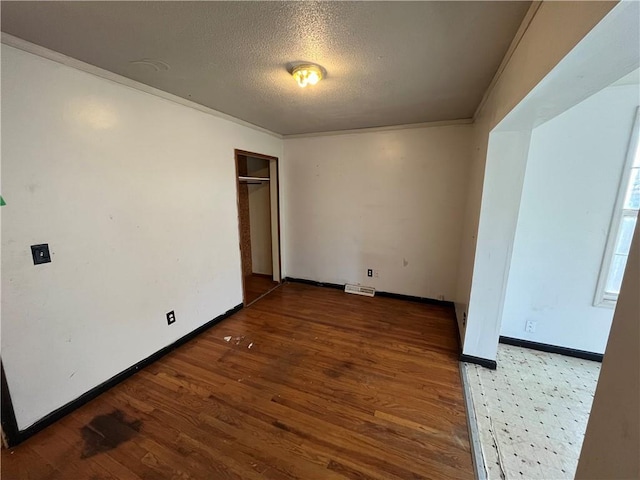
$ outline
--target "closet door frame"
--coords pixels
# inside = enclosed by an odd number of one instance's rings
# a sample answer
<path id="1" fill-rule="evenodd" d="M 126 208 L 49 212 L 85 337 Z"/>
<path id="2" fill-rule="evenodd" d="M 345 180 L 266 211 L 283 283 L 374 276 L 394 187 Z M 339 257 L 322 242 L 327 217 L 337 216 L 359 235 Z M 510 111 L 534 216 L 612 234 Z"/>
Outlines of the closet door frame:
<path id="1" fill-rule="evenodd" d="M 240 268 L 242 273 L 241 218 L 240 217 L 240 196 L 239 163 L 241 157 L 251 157 L 269 161 L 270 197 L 271 202 L 270 206 L 272 219 L 271 228 L 273 275 L 273 279 L 279 284 L 283 282 L 282 271 L 281 238 L 280 217 L 280 192 L 279 169 L 279 158 L 272 156 L 238 149 L 234 149 L 234 158 L 236 177 L 236 202 L 238 218 L 239 248 L 241 260 Z M 246 295 L 244 274 L 241 273 L 243 297 L 243 303 L 246 307 Z"/>

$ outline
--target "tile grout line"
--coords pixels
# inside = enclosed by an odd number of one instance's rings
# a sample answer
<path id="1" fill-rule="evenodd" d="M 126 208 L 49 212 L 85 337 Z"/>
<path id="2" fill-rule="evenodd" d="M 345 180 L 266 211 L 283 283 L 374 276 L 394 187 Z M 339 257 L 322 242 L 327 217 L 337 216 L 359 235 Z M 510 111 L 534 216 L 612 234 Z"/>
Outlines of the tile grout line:
<path id="1" fill-rule="evenodd" d="M 490 413 L 489 418 L 490 432 L 495 448 L 497 456 L 498 462 L 498 466 L 500 469 L 500 474 L 501 480 L 505 480 L 506 476 L 502 460 L 502 456 L 495 433 L 495 429 L 491 415 Z"/>
<path id="2" fill-rule="evenodd" d="M 502 456 L 495 433 L 495 428 L 492 416 L 488 402 L 486 408 L 488 416 L 489 422 L 489 432 L 493 441 L 493 446 L 495 447 L 495 451 L 498 462 L 498 466 L 500 470 L 500 480 L 506 480 L 506 475 L 505 468 L 503 463 Z M 478 378 L 478 382 L 480 386 L 482 396 L 486 397 L 486 392 L 484 388 L 484 383 L 483 383 L 479 373 L 477 373 Z"/>

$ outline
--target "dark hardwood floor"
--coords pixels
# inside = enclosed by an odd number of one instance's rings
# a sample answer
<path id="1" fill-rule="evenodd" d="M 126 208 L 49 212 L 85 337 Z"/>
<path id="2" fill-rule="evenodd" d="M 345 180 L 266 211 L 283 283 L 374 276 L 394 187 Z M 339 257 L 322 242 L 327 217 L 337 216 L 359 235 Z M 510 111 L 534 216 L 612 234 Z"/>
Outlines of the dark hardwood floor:
<path id="1" fill-rule="evenodd" d="M 272 277 L 259 274 L 253 274 L 244 277 L 245 304 L 248 305 L 278 286 L 278 282 L 273 281 Z"/>
<path id="2" fill-rule="evenodd" d="M 457 336 L 453 309 L 391 299 L 358 297 L 337 290 L 287 283 L 244 310 L 227 319 L 13 449 L 2 451 L 2 479 L 99 479 L 359 479 L 474 478 L 457 356 Z"/>

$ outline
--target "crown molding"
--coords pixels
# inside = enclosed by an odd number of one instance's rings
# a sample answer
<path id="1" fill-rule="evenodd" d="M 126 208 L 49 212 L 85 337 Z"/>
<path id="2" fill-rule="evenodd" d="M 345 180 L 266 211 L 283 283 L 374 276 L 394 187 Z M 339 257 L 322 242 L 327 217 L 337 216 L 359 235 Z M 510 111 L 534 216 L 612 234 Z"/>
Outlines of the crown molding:
<path id="1" fill-rule="evenodd" d="M 474 113 L 473 117 L 474 121 L 478 116 L 495 87 L 517 48 L 543 2 L 541 1 L 533 1 L 525 15 L 497 70 Z"/>
<path id="2" fill-rule="evenodd" d="M 382 132 L 400 130 L 436 127 L 441 127 L 473 124 L 473 118 L 465 118 L 452 120 L 427 122 L 410 124 L 396 125 L 355 129 L 320 132 L 298 134 L 282 135 L 285 140 L 290 139 L 331 136 L 342 135 L 358 134 Z"/>
<path id="3" fill-rule="evenodd" d="M 282 139 L 284 137 L 277 133 L 197 103 L 109 71 L 35 44 L 3 32 L 1 36 L 1 43 L 41 57 L 76 69 L 84 72 L 128 87 L 199 111 L 230 122 Z"/>

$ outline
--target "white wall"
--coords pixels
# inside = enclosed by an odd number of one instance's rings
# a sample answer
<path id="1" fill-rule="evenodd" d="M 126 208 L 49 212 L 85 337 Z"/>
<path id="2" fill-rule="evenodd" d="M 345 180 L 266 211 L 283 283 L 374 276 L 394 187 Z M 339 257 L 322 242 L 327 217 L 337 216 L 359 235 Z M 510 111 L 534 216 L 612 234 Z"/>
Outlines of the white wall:
<path id="1" fill-rule="evenodd" d="M 543 2 L 507 64 L 503 72 L 480 110 L 476 113 L 473 135 L 469 190 L 465 212 L 456 293 L 456 311 L 464 347 L 469 355 L 495 359 L 499 321 L 495 318 L 495 331 L 489 332 L 493 327 L 494 320 L 490 318 L 469 318 L 466 324 L 462 321 L 469 308 L 477 247 L 481 205 L 490 132 L 584 36 L 615 4 L 611 2 Z M 468 330 L 472 333 L 467 340 Z"/>
<path id="2" fill-rule="evenodd" d="M 372 286 L 382 291 L 423 297 L 452 299 L 454 295 L 463 213 L 467 189 L 470 125 L 435 127 L 284 139 L 285 157 L 282 167 L 285 234 L 285 269 L 288 276 L 340 284 L 355 283 Z M 367 278 L 368 267 L 379 271 L 379 278 Z"/>
<path id="3" fill-rule="evenodd" d="M 528 151 L 526 133 L 538 124 L 558 114 L 637 67 L 637 47 L 635 23 L 637 2 L 543 2 L 514 52 L 500 78 L 475 118 L 471 178 L 464 227 L 456 296 L 456 310 L 464 339 L 463 350 L 465 354 L 495 360 L 507 278 L 520 198 L 523 167 Z M 492 154 L 488 149 L 490 134 L 498 142 L 493 153 L 498 153 L 505 148 L 511 149 L 509 162 L 521 165 L 511 165 L 514 176 L 510 177 L 491 166 L 491 162 L 504 163 L 508 160 Z M 614 7 L 605 26 L 596 30 L 568 56 L 563 58 Z M 561 59 L 566 68 L 548 73 Z M 491 171 L 504 177 L 502 182 L 487 177 Z M 469 317 L 465 328 L 462 320 L 466 312 Z M 534 102 L 521 102 L 525 96 Z M 509 138 L 520 134 L 520 140 Z M 481 294 L 474 295 L 474 288 Z M 510 111 L 509 121 L 505 118 Z"/>
<path id="4" fill-rule="evenodd" d="M 469 312 L 465 330 L 473 335 L 463 335 L 463 354 L 493 360 L 497 352 L 499 322 L 503 303 L 503 294 L 507 280 L 508 266 L 506 262 L 510 255 L 519 207 L 520 193 L 525 172 L 526 158 L 529 147 L 530 131 L 519 132 L 491 132 L 486 157 L 491 160 L 486 165 L 477 237 L 477 252 L 474 263 L 472 285 L 468 307 L 464 306 L 461 310 Z M 456 302 L 456 312 L 460 323 L 460 304 Z"/>
<path id="5" fill-rule="evenodd" d="M 576 479 L 591 479 L 595 480 L 610 479 L 640 479 L 640 295 L 640 228 L 636 227 L 635 236 L 632 244 L 619 299 L 617 304 L 610 335 L 586 431 L 576 475 Z"/>
<path id="6" fill-rule="evenodd" d="M 272 275 L 273 271 L 272 258 L 271 231 L 270 192 L 270 187 L 269 183 L 264 183 L 260 184 L 252 184 L 248 185 L 249 209 L 251 237 L 251 247 L 252 265 L 253 273 L 265 274 Z"/>
<path id="7" fill-rule="evenodd" d="M 270 183 L 248 184 L 249 218 L 250 222 L 252 269 L 253 273 L 272 275 L 273 271 L 272 248 L 272 238 Z M 270 178 L 270 160 L 247 157 L 248 176 L 253 176 Z"/>
<path id="8" fill-rule="evenodd" d="M 2 209 L 2 358 L 18 422 L 21 429 L 242 302 L 234 158 L 234 147 L 281 157 L 282 139 L 3 45 L 2 55 L 2 193 L 8 203 Z M 49 264 L 33 266 L 29 245 L 48 242 L 54 260 Z M 175 309 L 177 322 L 167 327 L 165 313 Z"/>
<path id="9" fill-rule="evenodd" d="M 610 224 L 639 97 L 638 85 L 608 87 L 555 118 L 536 128 L 532 133 L 502 319 L 501 335 L 598 353 L 604 352 L 613 315 L 613 309 L 592 306 Z M 536 333 L 524 332 L 527 319 L 537 322 Z"/>
<path id="10" fill-rule="evenodd" d="M 269 160 L 269 172 L 270 178 L 269 187 L 270 191 L 271 229 L 271 247 L 272 269 L 272 277 L 274 281 L 279 282 L 286 276 L 281 270 L 281 251 L 285 251 L 282 243 L 280 231 L 283 226 L 281 225 L 282 211 L 282 204 L 280 201 L 280 175 L 278 165 L 279 161 Z"/>

